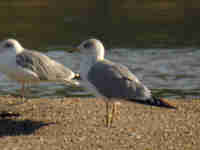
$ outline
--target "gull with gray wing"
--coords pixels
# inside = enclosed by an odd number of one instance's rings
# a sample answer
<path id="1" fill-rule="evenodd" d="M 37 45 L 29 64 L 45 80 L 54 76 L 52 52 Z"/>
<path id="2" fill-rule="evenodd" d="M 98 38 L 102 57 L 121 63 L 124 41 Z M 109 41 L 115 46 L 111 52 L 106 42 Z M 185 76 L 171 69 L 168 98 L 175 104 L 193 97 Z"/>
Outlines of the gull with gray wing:
<path id="1" fill-rule="evenodd" d="M 77 84 L 77 82 L 71 79 L 75 78 L 76 74 L 68 68 L 45 55 L 41 53 L 23 48 L 17 40 L 13 39 L 7 39 L 9 40 L 5 40 L 0 43 L 0 72 L 4 73 L 6 75 L 11 79 L 16 81 L 22 84 L 21 93 L 24 98 L 25 86 L 25 84 L 29 84 L 43 82 L 61 82 L 73 84 Z"/>
<path id="2" fill-rule="evenodd" d="M 84 41 L 80 44 L 78 48 L 81 52 L 80 75 L 83 81 L 83 85 L 97 96 L 103 97 L 106 101 L 107 119 L 106 117 L 107 126 L 111 125 L 113 121 L 114 116 L 117 111 L 117 107 L 116 103 L 112 104 L 111 102 L 111 110 L 110 112 L 109 100 L 120 99 L 147 104 L 163 107 L 172 108 L 176 108 L 166 100 L 154 97 L 149 89 L 137 79 L 137 77 L 125 66 L 121 64 L 110 61 L 104 58 L 104 47 L 100 40 L 92 39 L 88 40 Z"/>

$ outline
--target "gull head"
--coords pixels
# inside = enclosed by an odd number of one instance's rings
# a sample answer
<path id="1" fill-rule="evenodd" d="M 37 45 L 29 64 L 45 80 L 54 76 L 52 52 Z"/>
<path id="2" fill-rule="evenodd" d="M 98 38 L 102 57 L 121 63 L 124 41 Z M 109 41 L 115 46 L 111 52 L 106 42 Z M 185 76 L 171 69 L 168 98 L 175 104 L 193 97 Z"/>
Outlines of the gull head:
<path id="1" fill-rule="evenodd" d="M 13 39 L 9 39 L 2 41 L 0 44 L 0 55 L 6 53 L 11 53 L 15 55 L 23 51 L 24 49 L 17 40 Z"/>
<path id="2" fill-rule="evenodd" d="M 83 55 L 87 56 L 88 59 L 91 58 L 97 61 L 98 60 L 103 60 L 104 58 L 104 47 L 101 41 L 96 39 L 89 39 L 87 40 L 82 42 L 78 47 L 78 48 Z"/>

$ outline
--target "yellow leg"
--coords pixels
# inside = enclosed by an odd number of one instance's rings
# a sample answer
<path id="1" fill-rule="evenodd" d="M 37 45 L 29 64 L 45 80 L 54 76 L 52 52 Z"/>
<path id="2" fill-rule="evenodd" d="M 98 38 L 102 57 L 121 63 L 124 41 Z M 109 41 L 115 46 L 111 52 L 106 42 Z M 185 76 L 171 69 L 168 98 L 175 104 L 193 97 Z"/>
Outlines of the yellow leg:
<path id="1" fill-rule="evenodd" d="M 111 104 L 112 108 L 112 113 L 111 117 L 112 115 L 111 120 L 111 126 L 115 118 L 116 108 L 116 107 L 115 103 L 113 103 Z"/>
<path id="2" fill-rule="evenodd" d="M 112 113 L 110 111 L 110 103 L 107 99 L 106 102 L 106 126 L 109 127 L 110 127 L 112 122 L 111 123 L 112 119 Z M 111 106 L 112 106 L 112 105 L 111 104 Z M 111 110 L 112 110 L 112 109 L 111 108 Z"/>
<path id="3" fill-rule="evenodd" d="M 109 104 L 107 100 L 105 101 L 106 105 L 106 126 L 109 127 Z"/>
<path id="4" fill-rule="evenodd" d="M 110 100 L 111 101 L 107 100 L 105 101 L 106 105 L 106 125 L 107 127 L 111 127 L 115 119 L 118 119 L 120 112 L 118 109 L 119 109 L 118 107 L 120 106 L 117 106 L 121 103 L 117 103 Z"/>
<path id="5" fill-rule="evenodd" d="M 113 118 L 115 119 L 119 119 L 120 112 L 118 104 L 119 105 L 121 104 L 119 103 L 115 103 L 117 102 L 113 103 L 113 109 L 112 114 L 113 112 Z"/>
<path id="6" fill-rule="evenodd" d="M 111 122 L 111 126 L 113 124 L 114 120 L 118 120 L 119 118 L 120 111 L 118 109 L 119 105 L 118 107 L 119 104 L 114 102 L 113 104 L 112 102 L 112 109 Z"/>

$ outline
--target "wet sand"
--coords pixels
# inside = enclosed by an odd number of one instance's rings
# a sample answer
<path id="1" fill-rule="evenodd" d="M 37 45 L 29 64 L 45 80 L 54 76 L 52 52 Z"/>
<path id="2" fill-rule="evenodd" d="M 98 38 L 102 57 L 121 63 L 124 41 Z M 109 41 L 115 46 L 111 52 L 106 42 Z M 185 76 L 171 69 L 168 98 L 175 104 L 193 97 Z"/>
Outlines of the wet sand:
<path id="1" fill-rule="evenodd" d="M 0 119 L 0 144 L 1 150 L 38 150 L 42 149 L 55 150 L 130 150 L 132 149 L 143 150 L 197 150 L 200 146 L 200 100 L 172 100 L 178 108 L 175 110 L 156 107 L 147 106 L 130 102 L 121 102 L 120 113 L 117 120 L 114 121 L 112 128 L 105 128 L 105 104 L 102 100 L 98 100 L 94 98 L 52 98 L 30 99 L 26 101 L 19 98 L 15 98 L 11 96 L 0 96 L 0 114 L 17 114 L 21 116 L 10 116 L 6 117 L 3 115 Z"/>

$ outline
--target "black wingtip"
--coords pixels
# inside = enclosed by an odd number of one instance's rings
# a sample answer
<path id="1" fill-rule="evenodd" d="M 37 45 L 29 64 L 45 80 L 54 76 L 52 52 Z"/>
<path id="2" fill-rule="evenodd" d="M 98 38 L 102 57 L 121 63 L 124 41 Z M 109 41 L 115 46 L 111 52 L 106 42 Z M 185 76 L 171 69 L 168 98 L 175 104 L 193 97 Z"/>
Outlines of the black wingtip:
<path id="1" fill-rule="evenodd" d="M 176 109 L 176 108 L 175 104 L 174 104 L 168 100 L 166 99 L 154 97 L 144 100 L 134 100 L 136 99 L 130 101 L 134 101 L 134 102 L 146 105 L 150 105 L 154 106 L 167 108 L 170 109 Z"/>
<path id="2" fill-rule="evenodd" d="M 175 104 L 174 104 L 168 100 L 166 99 L 154 97 L 150 98 L 152 99 L 149 99 L 150 104 L 160 107 L 163 107 L 172 109 L 176 109 L 176 108 Z"/>
<path id="3" fill-rule="evenodd" d="M 79 73 L 75 73 L 75 77 L 73 79 L 81 80 L 80 79 L 80 74 Z"/>

